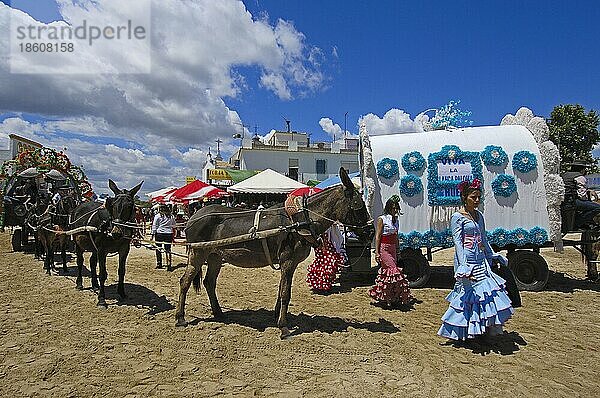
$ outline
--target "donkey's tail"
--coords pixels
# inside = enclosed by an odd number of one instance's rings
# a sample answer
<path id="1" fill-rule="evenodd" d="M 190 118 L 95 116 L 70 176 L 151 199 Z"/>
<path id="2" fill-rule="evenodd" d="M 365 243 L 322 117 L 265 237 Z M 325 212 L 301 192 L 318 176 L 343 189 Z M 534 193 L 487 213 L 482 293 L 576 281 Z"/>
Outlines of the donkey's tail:
<path id="1" fill-rule="evenodd" d="M 192 283 L 193 283 L 193 286 L 196 293 L 198 293 L 200 292 L 201 284 L 202 271 L 200 269 L 195 276 Z"/>

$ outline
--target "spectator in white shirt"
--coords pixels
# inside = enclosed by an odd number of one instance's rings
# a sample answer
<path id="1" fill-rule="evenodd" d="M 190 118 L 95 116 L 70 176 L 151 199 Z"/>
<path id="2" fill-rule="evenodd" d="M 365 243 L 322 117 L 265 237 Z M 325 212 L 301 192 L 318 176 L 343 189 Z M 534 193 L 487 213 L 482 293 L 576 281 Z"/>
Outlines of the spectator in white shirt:
<path id="1" fill-rule="evenodd" d="M 175 225 L 175 220 L 171 213 L 171 210 L 168 205 L 161 205 L 159 208 L 159 213 L 155 215 L 152 225 L 152 231 L 151 229 L 152 238 L 155 242 L 158 248 L 156 251 L 156 268 L 158 269 L 163 268 L 162 263 L 162 257 L 161 250 L 164 243 L 165 258 L 167 265 L 167 271 L 172 271 L 172 263 L 171 244 L 173 240 L 173 228 Z"/>

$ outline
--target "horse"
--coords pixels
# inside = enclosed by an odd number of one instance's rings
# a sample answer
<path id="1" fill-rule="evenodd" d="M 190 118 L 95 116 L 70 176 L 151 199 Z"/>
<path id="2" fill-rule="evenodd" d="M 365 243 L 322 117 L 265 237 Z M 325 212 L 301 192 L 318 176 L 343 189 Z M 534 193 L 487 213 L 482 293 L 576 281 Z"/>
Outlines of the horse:
<path id="1" fill-rule="evenodd" d="M 51 268 L 54 268 L 54 246 L 56 242 L 61 251 L 62 267 L 64 273 L 68 273 L 66 254 L 66 247 L 70 237 L 64 233 L 69 224 L 68 219 L 72 211 L 76 208 L 77 204 L 74 198 L 70 196 L 64 196 L 55 204 L 48 205 L 47 209 L 41 216 L 38 221 L 36 237 L 38 245 L 45 256 L 44 265 L 47 274 L 50 274 Z"/>
<path id="2" fill-rule="evenodd" d="M 369 224 L 369 216 L 364 202 L 359 192 L 354 186 L 344 168 L 339 168 L 342 185 L 329 188 L 317 194 L 304 199 L 305 203 L 303 212 L 308 215 L 308 222 L 295 224 L 282 205 L 276 205 L 263 210 L 243 210 L 216 205 L 212 205 L 199 209 L 186 224 L 185 233 L 188 245 L 189 259 L 185 272 L 180 280 L 179 299 L 175 313 L 177 327 L 187 326 L 185 319 L 185 302 L 190 283 L 199 293 L 202 265 L 206 262 L 208 266 L 206 275 L 203 281 L 210 303 L 213 316 L 218 320 L 223 314 L 216 295 L 216 283 L 223 261 L 244 268 L 260 268 L 275 264 L 279 264 L 281 274 L 275 309 L 275 314 L 282 339 L 288 337 L 291 333 L 287 326 L 286 318 L 291 295 L 292 280 L 297 265 L 308 257 L 314 241 L 306 237 L 306 229 L 302 230 L 308 224 L 312 237 L 319 236 L 336 221 L 358 227 Z M 263 238 L 250 238 L 242 242 L 238 242 L 240 236 L 247 234 L 260 236 L 260 231 L 276 231 Z M 209 242 L 221 240 L 222 245 L 214 246 Z"/>
<path id="3" fill-rule="evenodd" d="M 107 308 L 105 297 L 105 282 L 107 278 L 106 261 L 108 253 L 118 253 L 119 257 L 118 274 L 118 294 L 122 299 L 126 298 L 124 286 L 124 281 L 126 260 L 130 250 L 130 241 L 134 237 L 135 223 L 135 204 L 134 199 L 136 194 L 142 186 L 143 181 L 129 190 L 120 190 L 113 181 L 109 179 L 109 187 L 115 195 L 106 199 L 104 204 L 97 202 L 89 202 L 79 205 L 71 214 L 70 229 L 77 231 L 73 234 L 75 243 L 78 275 L 76 281 L 76 289 L 83 289 L 82 271 L 84 259 L 83 252 L 91 252 L 90 263 L 90 269 L 92 276 L 92 288 L 99 289 L 97 307 Z M 96 275 L 96 265 L 99 265 L 99 276 Z M 98 277 L 100 282 L 98 287 Z"/>

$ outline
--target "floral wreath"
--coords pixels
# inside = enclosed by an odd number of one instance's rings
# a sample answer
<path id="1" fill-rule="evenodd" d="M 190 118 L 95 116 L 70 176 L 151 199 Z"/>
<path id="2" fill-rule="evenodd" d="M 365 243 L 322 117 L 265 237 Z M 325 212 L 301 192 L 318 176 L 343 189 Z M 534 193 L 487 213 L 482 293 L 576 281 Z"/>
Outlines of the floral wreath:
<path id="1" fill-rule="evenodd" d="M 404 233 L 398 232 L 398 236 L 399 246 L 400 249 L 404 249 L 408 247 L 408 239 L 406 235 Z"/>
<path id="2" fill-rule="evenodd" d="M 400 181 L 399 186 L 399 190 L 401 194 L 408 197 L 412 197 L 422 192 L 423 190 L 423 185 L 420 178 L 411 174 L 403 176 Z"/>
<path id="3" fill-rule="evenodd" d="M 505 174 L 500 174 L 493 180 L 491 184 L 493 192 L 497 196 L 506 197 L 510 197 L 517 189 L 515 179 L 513 176 Z"/>
<path id="4" fill-rule="evenodd" d="M 517 228 L 515 229 L 509 233 L 509 241 L 519 246 L 523 246 L 529 243 L 529 235 L 528 231 L 523 228 Z"/>
<path id="5" fill-rule="evenodd" d="M 398 163 L 396 160 L 388 158 L 382 158 L 377 164 L 377 174 L 384 178 L 391 178 L 397 174 L 398 174 Z"/>
<path id="6" fill-rule="evenodd" d="M 548 241 L 548 235 L 547 231 L 546 231 L 540 227 L 536 226 L 529 231 L 529 239 L 532 244 L 537 245 L 542 245 Z"/>
<path id="7" fill-rule="evenodd" d="M 513 156 L 512 165 L 513 170 L 516 170 L 522 173 L 527 173 L 537 168 L 537 160 L 534 154 L 528 151 L 523 150 L 518 152 Z"/>
<path id="8" fill-rule="evenodd" d="M 429 230 L 422 235 L 422 240 L 424 244 L 428 247 L 436 247 L 442 245 L 443 241 L 443 232 L 439 232 L 434 230 Z"/>
<path id="9" fill-rule="evenodd" d="M 410 171 L 420 171 L 424 169 L 425 165 L 425 160 L 419 151 L 414 151 L 404 154 L 401 161 L 403 167 L 405 171 L 409 172 Z"/>
<path id="10" fill-rule="evenodd" d="M 446 159 L 454 160 L 455 159 L 461 159 L 466 162 L 470 162 L 471 166 L 473 179 L 477 179 L 483 182 L 482 167 L 479 152 L 472 152 L 462 151 L 457 145 L 447 145 L 442 147 L 440 152 L 430 153 L 428 157 L 428 201 L 430 206 L 441 205 L 461 205 L 461 200 L 459 196 L 438 197 L 437 193 L 439 190 L 456 189 L 461 181 L 438 181 L 438 169 L 437 162 Z"/>
<path id="11" fill-rule="evenodd" d="M 411 231 L 406 237 L 406 242 L 407 246 L 411 248 L 416 249 L 420 248 L 422 246 L 423 238 L 422 234 L 420 232 L 416 231 Z"/>
<path id="12" fill-rule="evenodd" d="M 505 165 L 508 161 L 508 156 L 504 150 L 499 146 L 490 145 L 485 147 L 481 154 L 481 158 L 486 166 L 501 166 Z"/>

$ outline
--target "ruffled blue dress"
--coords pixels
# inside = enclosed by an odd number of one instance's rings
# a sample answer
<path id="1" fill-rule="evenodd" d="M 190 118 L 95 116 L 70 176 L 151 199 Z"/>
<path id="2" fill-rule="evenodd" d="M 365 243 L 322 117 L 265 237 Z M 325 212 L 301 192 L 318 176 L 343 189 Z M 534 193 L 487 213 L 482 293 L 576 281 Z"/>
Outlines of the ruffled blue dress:
<path id="1" fill-rule="evenodd" d="M 455 277 L 457 281 L 454 288 L 446 298 L 449 303 L 449 307 L 442 318 L 443 323 L 437 334 L 453 340 L 464 340 L 488 333 L 495 334 L 501 333 L 502 326 L 511 316 L 514 312 L 509 298 L 506 292 L 506 281 L 491 271 L 490 265 L 494 259 L 504 263 L 508 260 L 493 251 L 485 236 L 485 221 L 482 213 L 478 211 L 479 218 L 477 222 L 458 212 L 454 213 L 451 220 L 451 227 L 455 246 L 454 269 Z"/>

